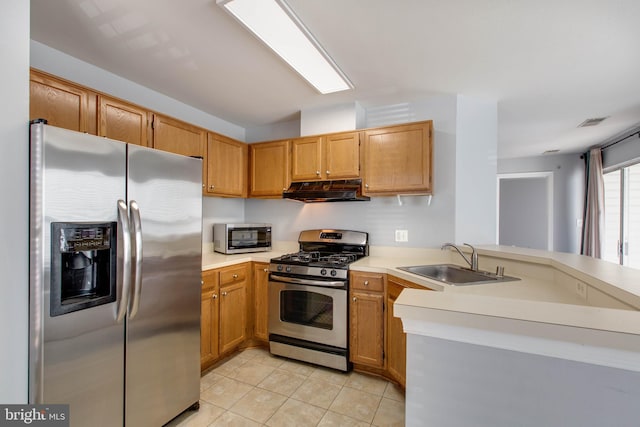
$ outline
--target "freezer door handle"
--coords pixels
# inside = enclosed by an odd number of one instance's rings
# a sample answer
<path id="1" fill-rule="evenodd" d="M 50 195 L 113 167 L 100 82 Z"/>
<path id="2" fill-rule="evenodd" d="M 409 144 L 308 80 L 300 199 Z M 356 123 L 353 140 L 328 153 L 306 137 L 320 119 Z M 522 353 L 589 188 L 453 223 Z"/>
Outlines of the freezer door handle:
<path id="1" fill-rule="evenodd" d="M 134 266 L 133 275 L 134 285 L 132 302 L 129 315 L 129 319 L 133 319 L 139 310 L 141 292 L 142 280 L 142 263 L 143 259 L 141 219 L 140 214 L 139 207 L 136 201 L 132 200 L 130 203 L 130 217 L 132 229 L 133 243 L 133 254 Z"/>
<path id="2" fill-rule="evenodd" d="M 124 319 L 126 315 L 129 299 L 131 284 L 131 235 L 129 227 L 129 221 L 127 205 L 123 200 L 118 200 L 118 227 L 120 228 L 122 239 L 122 246 L 123 266 L 120 279 L 122 286 L 120 294 L 121 295 L 117 311 L 116 321 L 120 324 Z"/>

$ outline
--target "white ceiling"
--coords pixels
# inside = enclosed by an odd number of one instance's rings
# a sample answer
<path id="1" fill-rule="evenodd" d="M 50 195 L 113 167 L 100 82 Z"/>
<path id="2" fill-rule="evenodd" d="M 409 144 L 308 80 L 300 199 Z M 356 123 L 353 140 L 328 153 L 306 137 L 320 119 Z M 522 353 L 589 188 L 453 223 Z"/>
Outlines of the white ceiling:
<path id="1" fill-rule="evenodd" d="M 538 155 L 553 148 L 565 153 L 582 152 L 590 146 L 618 136 L 640 125 L 640 0 L 445 0 L 287 0 L 293 9 L 354 84 L 356 89 L 322 96 L 211 0 L 31 0 L 31 38 L 247 129 L 292 119 L 303 109 L 357 101 L 367 107 L 423 100 L 433 94 L 459 94 L 498 101 L 499 158 Z M 576 128 L 584 119 L 608 116 L 598 127 Z"/>

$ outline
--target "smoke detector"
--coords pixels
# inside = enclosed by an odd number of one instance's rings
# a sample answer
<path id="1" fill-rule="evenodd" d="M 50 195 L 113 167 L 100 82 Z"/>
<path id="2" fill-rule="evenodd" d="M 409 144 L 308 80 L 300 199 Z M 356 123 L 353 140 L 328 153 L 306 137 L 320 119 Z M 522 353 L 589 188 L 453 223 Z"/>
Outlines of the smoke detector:
<path id="1" fill-rule="evenodd" d="M 595 126 L 599 124 L 603 121 L 609 117 L 607 115 L 606 117 L 592 118 L 587 119 L 577 126 L 578 128 L 583 127 Z"/>

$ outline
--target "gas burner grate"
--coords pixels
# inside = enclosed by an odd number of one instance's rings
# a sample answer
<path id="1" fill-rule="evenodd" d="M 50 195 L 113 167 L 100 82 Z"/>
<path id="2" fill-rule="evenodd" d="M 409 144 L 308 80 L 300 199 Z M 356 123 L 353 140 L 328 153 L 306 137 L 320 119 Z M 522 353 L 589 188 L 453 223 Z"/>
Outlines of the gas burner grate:
<path id="1" fill-rule="evenodd" d="M 320 252 L 315 251 L 311 252 L 301 251 L 297 253 L 288 254 L 284 255 L 280 258 L 281 261 L 300 262 L 308 263 L 320 259 Z"/>
<path id="2" fill-rule="evenodd" d="M 344 265 L 348 264 L 357 260 L 357 256 L 354 254 L 331 254 L 333 255 L 324 256 L 319 258 L 319 262 L 324 262 L 333 265 Z"/>

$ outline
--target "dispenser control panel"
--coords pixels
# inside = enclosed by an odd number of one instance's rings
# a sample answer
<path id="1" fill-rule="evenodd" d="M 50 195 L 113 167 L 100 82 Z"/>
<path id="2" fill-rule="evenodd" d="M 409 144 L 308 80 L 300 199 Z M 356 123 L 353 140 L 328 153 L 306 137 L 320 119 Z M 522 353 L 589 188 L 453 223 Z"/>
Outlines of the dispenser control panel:
<path id="1" fill-rule="evenodd" d="M 59 237 L 60 252 L 76 252 L 94 250 L 109 249 L 111 245 L 111 226 L 100 226 L 98 227 L 76 228 L 61 228 Z"/>

